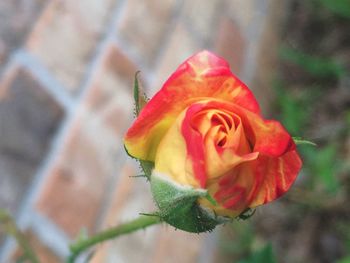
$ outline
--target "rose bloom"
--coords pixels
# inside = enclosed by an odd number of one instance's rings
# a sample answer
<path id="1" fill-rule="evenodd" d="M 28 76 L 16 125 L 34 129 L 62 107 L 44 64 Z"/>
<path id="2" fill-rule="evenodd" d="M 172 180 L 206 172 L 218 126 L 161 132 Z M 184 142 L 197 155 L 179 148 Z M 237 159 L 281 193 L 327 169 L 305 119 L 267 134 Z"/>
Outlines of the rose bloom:
<path id="1" fill-rule="evenodd" d="M 198 200 L 200 206 L 213 210 L 217 215 L 233 217 L 237 216 L 248 208 L 253 208 L 271 201 L 281 196 L 291 187 L 302 165 L 293 139 L 279 122 L 272 120 L 265 120 L 261 115 L 259 106 L 254 96 L 247 86 L 231 73 L 228 62 L 208 51 L 201 51 L 182 63 L 165 83 L 161 89 L 145 106 L 125 136 L 125 146 L 129 154 L 139 159 L 153 162 L 155 166 L 151 176 L 159 176 L 180 185 L 207 190 L 216 203 L 210 202 L 203 197 Z"/>

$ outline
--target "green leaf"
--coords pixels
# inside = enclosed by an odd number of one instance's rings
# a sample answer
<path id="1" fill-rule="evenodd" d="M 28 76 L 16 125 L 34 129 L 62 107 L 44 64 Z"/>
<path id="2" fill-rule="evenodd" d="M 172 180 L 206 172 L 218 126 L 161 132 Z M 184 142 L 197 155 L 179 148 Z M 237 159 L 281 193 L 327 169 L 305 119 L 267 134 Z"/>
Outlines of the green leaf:
<path id="1" fill-rule="evenodd" d="M 187 186 L 182 186 L 167 179 L 162 176 L 153 173 L 151 179 L 151 190 L 154 198 L 159 208 L 159 215 L 161 219 L 174 227 L 188 232 L 199 233 L 213 230 L 218 225 L 232 220 L 229 218 L 215 215 L 213 212 L 203 208 L 197 202 L 199 198 L 207 198 L 208 196 L 207 191 L 202 189 L 197 189 Z"/>
<path id="2" fill-rule="evenodd" d="M 269 244 L 267 245 L 261 249 L 251 254 L 247 259 L 241 260 L 240 259 L 239 263 L 277 263 L 277 261 L 273 252 L 273 250 L 271 244 Z"/>

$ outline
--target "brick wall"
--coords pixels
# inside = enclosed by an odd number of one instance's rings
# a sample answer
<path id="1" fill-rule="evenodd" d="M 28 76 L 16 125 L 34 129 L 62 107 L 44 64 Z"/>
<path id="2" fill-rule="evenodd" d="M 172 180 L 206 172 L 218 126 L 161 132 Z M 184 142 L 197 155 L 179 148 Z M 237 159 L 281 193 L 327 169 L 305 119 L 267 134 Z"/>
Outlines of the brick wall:
<path id="1" fill-rule="evenodd" d="M 252 88 L 265 107 L 269 102 L 264 95 L 268 92 L 269 74 L 274 70 L 273 57 L 278 26 L 284 7 L 278 0 L 236 0 L 194 1 L 156 0 L 141 1 L 133 0 L 20 0 L 16 1 L 0 1 L 0 117 L 0 207 L 8 209 L 15 217 L 21 228 L 25 231 L 39 253 L 43 262 L 59 262 L 68 254 L 67 243 L 83 232 L 91 233 L 133 218 L 141 212 L 151 212 L 154 208 L 147 184 L 143 179 L 129 178 L 139 172 L 138 165 L 124 154 L 122 139 L 124 133 L 132 121 L 133 115 L 132 85 L 134 73 L 141 69 L 142 84 L 150 96 L 155 93 L 177 65 L 193 53 L 202 49 L 209 49 L 225 57 L 230 63 L 233 71 Z M 91 262 L 214 262 L 216 232 L 210 234 L 196 235 L 185 233 L 164 225 L 159 225 L 101 245 Z M 0 262 L 14 262 L 20 252 L 11 238 L 0 236 Z"/>

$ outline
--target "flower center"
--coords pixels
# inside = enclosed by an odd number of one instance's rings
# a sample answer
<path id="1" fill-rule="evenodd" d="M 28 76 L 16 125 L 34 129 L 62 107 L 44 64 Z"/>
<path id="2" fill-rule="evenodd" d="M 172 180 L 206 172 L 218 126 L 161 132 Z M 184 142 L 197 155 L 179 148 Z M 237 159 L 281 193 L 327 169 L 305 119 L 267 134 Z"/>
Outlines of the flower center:
<path id="1" fill-rule="evenodd" d="M 191 122 L 191 127 L 202 134 L 202 136 L 211 138 L 216 146 L 222 148 L 228 146 L 229 141 L 229 137 L 233 136 L 241 122 L 239 117 L 233 113 L 222 110 L 214 109 L 207 109 L 202 111 L 201 111 L 194 115 Z"/>

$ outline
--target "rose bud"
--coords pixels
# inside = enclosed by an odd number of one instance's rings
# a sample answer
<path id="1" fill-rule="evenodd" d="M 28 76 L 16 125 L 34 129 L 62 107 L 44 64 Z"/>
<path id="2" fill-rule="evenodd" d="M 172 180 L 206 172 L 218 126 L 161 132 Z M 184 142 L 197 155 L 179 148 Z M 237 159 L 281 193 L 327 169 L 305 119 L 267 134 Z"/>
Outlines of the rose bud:
<path id="1" fill-rule="evenodd" d="M 125 136 L 125 148 L 130 155 L 153 167 L 149 175 L 152 193 L 159 208 L 159 215 L 163 220 L 177 228 L 191 232 L 201 232 L 211 230 L 217 225 L 240 215 L 249 209 L 272 201 L 284 194 L 293 184 L 302 165 L 293 139 L 279 122 L 272 120 L 266 120 L 261 116 L 259 106 L 251 91 L 232 73 L 226 61 L 210 52 L 202 50 L 182 63 L 165 83 L 159 92 L 146 104 Z"/>

